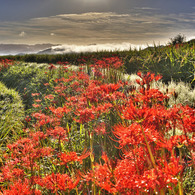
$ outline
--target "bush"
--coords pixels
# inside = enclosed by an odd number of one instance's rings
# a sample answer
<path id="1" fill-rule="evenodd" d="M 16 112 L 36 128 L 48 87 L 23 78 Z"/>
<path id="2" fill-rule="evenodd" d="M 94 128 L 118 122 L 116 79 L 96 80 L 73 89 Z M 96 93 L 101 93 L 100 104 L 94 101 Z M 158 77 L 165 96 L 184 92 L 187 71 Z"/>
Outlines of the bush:
<path id="1" fill-rule="evenodd" d="M 184 43 L 186 40 L 186 39 L 185 35 L 179 34 L 177 35 L 173 38 L 170 38 L 171 41 L 169 43 L 173 45 L 180 44 Z"/>

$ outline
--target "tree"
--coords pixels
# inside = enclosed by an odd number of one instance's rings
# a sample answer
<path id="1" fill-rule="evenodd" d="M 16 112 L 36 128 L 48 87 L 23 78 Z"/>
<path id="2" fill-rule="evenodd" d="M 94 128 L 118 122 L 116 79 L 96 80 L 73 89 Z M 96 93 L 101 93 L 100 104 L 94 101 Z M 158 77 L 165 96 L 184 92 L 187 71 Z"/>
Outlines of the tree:
<path id="1" fill-rule="evenodd" d="M 185 35 L 179 34 L 173 38 L 170 38 L 170 40 L 169 44 L 176 45 L 177 44 L 181 44 L 185 42 L 186 40 L 186 39 Z"/>

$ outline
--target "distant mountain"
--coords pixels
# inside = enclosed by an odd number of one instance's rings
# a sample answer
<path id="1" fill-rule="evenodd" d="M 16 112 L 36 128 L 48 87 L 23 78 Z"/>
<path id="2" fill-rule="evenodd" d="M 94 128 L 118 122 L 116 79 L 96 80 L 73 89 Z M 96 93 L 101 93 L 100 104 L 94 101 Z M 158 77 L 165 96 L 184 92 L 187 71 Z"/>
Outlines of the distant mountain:
<path id="1" fill-rule="evenodd" d="M 28 54 L 37 53 L 42 50 L 44 50 L 48 48 L 52 48 L 50 47 L 55 46 L 57 45 L 49 44 L 37 44 L 33 45 L 23 44 L 0 44 L 0 53 L 1 57 L 3 55 L 21 55 Z"/>

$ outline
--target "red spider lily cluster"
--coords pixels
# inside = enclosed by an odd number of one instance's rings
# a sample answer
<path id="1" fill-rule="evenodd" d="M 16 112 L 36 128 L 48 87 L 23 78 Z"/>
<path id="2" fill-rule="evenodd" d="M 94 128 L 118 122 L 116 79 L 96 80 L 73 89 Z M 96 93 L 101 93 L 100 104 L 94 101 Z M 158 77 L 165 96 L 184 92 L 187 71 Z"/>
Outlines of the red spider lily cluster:
<path id="1" fill-rule="evenodd" d="M 145 74 L 137 73 L 140 78 L 137 82 L 140 86 L 136 89 L 131 83 L 119 81 L 111 84 L 105 74 L 93 78 L 81 71 L 76 72 L 64 70 L 64 77 L 56 79 L 46 85 L 49 93 L 42 96 L 38 93 L 31 95 L 35 98 L 34 111 L 31 116 L 27 116 L 24 137 L 7 146 L 8 150 L 3 157 L 5 162 L 1 168 L 0 177 L 2 194 L 108 194 L 165 194 L 170 193 L 183 194 L 182 180 L 186 167 L 195 167 L 195 109 L 188 106 L 177 105 L 170 107 L 167 103 L 170 94 L 163 94 L 157 89 L 150 88 L 151 82 L 157 81 L 162 77 L 149 73 Z M 122 66 L 122 62 L 115 58 L 97 61 L 95 66 L 100 67 L 101 71 L 106 68 L 117 68 Z"/>
<path id="2" fill-rule="evenodd" d="M 0 57 L 0 71 L 1 71 L 13 65 L 14 63 L 14 61 L 13 60 L 5 59 L 1 59 Z"/>

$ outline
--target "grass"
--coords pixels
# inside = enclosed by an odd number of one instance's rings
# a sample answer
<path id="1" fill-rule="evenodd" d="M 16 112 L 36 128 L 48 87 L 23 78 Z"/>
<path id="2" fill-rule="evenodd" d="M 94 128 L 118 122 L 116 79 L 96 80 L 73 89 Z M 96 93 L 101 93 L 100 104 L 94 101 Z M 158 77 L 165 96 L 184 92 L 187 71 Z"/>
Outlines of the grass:
<path id="1" fill-rule="evenodd" d="M 46 90 L 46 87 L 42 84 L 47 82 L 49 78 L 47 77 L 45 73 L 48 69 L 48 64 L 43 64 L 42 66 L 38 65 L 35 63 L 24 63 L 18 62 L 13 66 L 9 67 L 9 69 L 5 69 L 5 70 L 0 72 L 0 80 L 4 83 L 5 83 L 8 88 L 11 88 L 19 92 L 23 99 L 23 102 L 26 107 L 25 109 L 27 110 L 31 108 L 33 101 L 31 94 Z"/>
<path id="2" fill-rule="evenodd" d="M 0 82 L 0 90 L 1 88 L 0 95 L 0 147 L 5 146 L 7 143 L 12 142 L 14 137 L 18 137 L 22 131 L 23 127 L 23 121 L 25 117 L 24 111 L 24 107 L 22 103 L 22 99 L 16 91 L 12 89 L 8 89 L 5 85 Z"/>

